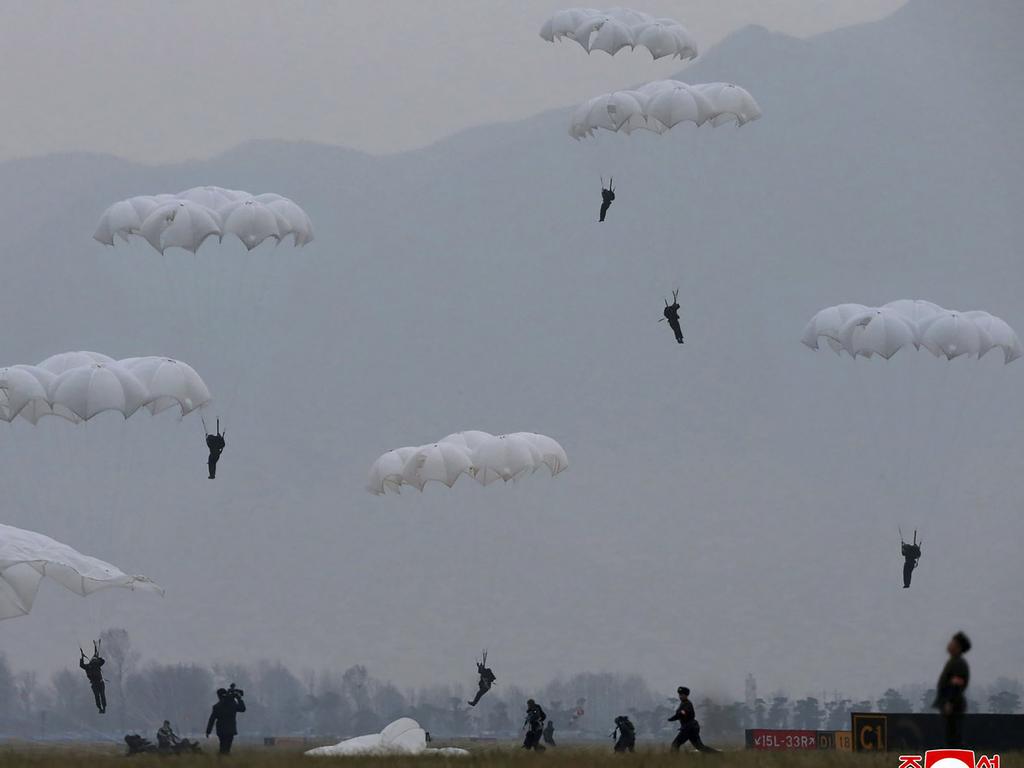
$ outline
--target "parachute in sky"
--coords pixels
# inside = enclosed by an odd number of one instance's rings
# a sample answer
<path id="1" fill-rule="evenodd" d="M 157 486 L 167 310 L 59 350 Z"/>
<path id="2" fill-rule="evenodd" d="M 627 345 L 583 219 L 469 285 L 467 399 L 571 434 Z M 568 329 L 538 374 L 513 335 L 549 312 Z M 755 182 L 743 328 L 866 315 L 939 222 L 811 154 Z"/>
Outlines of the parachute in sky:
<path id="1" fill-rule="evenodd" d="M 451 434 L 435 443 L 423 446 L 398 448 L 381 455 L 370 467 L 367 490 L 376 495 L 392 492 L 398 493 L 403 485 L 410 485 L 422 491 L 429 482 L 439 482 L 451 488 L 462 474 L 472 476 L 484 486 L 499 480 L 515 481 L 545 466 L 553 477 L 569 467 L 568 458 L 562 446 L 551 437 L 531 432 L 521 432 L 495 436 L 485 432 L 473 430 Z"/>
<path id="2" fill-rule="evenodd" d="M 170 358 L 150 356 L 124 359 L 119 363 L 136 376 L 148 391 L 150 400 L 146 407 L 155 415 L 175 406 L 179 406 L 182 417 L 210 402 L 212 397 L 204 381 L 190 365 Z"/>
<path id="3" fill-rule="evenodd" d="M 819 349 L 819 338 L 825 338 L 831 348 L 838 354 L 845 352 L 853 357 L 879 357 L 889 359 L 906 347 L 925 348 L 936 356 L 951 360 L 963 356 L 980 358 L 995 348 L 1002 351 L 1006 365 L 1022 356 L 1022 347 L 1018 335 L 1005 321 L 986 312 L 948 310 L 928 301 L 902 299 L 876 308 L 857 304 L 843 304 L 825 308 L 816 313 L 804 330 L 802 342 L 811 349 Z"/>
<path id="4" fill-rule="evenodd" d="M 31 611 L 41 580 L 48 577 L 78 595 L 85 596 L 102 589 L 117 587 L 137 591 L 154 592 L 163 596 L 164 590 L 144 575 L 129 576 L 114 565 L 84 554 L 45 535 L 7 525 L 0 524 L 0 620 L 25 615 Z"/>
<path id="5" fill-rule="evenodd" d="M 646 130 L 661 134 L 684 122 L 691 122 L 698 126 L 709 123 L 715 126 L 731 123 L 741 126 L 762 116 L 761 109 L 751 94 L 740 86 L 729 83 L 688 84 L 675 80 L 661 80 L 648 83 L 638 88 L 615 91 L 594 97 L 577 107 L 572 117 L 568 134 L 576 139 L 590 137 L 599 129 L 629 134 L 636 130 Z"/>
<path id="6" fill-rule="evenodd" d="M 557 11 L 543 25 L 539 34 L 545 41 L 552 42 L 568 39 L 575 41 L 588 53 L 598 50 L 613 55 L 624 48 L 646 48 L 654 59 L 671 56 L 681 59 L 693 59 L 698 55 L 697 44 L 687 29 L 679 22 L 670 18 L 658 18 L 646 13 L 630 9 L 617 7 L 605 10 L 586 8 L 573 8 Z"/>
<path id="7" fill-rule="evenodd" d="M 185 363 L 165 357 L 129 358 L 119 362 L 105 355 L 91 352 L 69 352 L 51 356 L 37 365 L 16 365 L 0 369 L 0 419 L 9 422 L 19 416 L 34 424 L 45 415 L 59 416 L 73 422 L 87 421 L 104 412 L 115 411 L 127 419 L 144 406 L 154 415 L 177 405 L 182 417 L 212 401 L 209 389 L 195 370 Z"/>
<path id="8" fill-rule="evenodd" d="M 225 235 L 235 235 L 249 251 L 269 239 L 279 242 L 290 236 L 297 247 L 313 241 L 312 223 L 305 211 L 291 200 L 274 193 L 254 195 L 244 191 L 211 186 L 192 187 L 179 193 L 137 196 L 114 203 L 102 213 L 93 236 L 98 242 L 113 246 L 117 239 L 127 242 L 131 236 L 141 237 L 160 253 L 169 248 L 178 247 L 194 253 L 210 236 L 222 240 Z"/>

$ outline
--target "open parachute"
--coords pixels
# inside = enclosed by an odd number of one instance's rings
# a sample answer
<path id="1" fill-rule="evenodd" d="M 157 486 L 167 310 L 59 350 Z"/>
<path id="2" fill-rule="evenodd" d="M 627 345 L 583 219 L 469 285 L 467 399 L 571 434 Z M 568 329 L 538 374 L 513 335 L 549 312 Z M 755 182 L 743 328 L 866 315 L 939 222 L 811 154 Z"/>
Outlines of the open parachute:
<path id="1" fill-rule="evenodd" d="M 290 236 L 296 246 L 302 246 L 314 240 L 311 220 L 305 211 L 290 199 L 274 193 L 256 194 L 213 186 L 202 186 L 188 189 L 176 194 L 142 195 L 120 201 L 107 208 L 100 217 L 93 237 L 101 243 L 113 246 L 116 238 L 128 242 L 129 236 L 141 237 L 162 254 L 167 248 L 179 247 L 194 253 L 210 236 L 222 240 L 225 235 L 235 235 L 249 251 L 269 239 L 279 242 Z"/>
<path id="2" fill-rule="evenodd" d="M 166 357 L 137 357 L 117 361 L 100 353 L 81 351 L 54 355 L 36 365 L 16 365 L 0 368 L 0 420 L 10 422 L 19 416 L 35 425 L 43 416 L 58 416 L 77 424 L 109 411 L 120 413 L 126 419 L 144 407 L 153 415 L 177 407 L 182 417 L 212 401 L 210 391 L 198 373 L 186 363 Z"/>
<path id="3" fill-rule="evenodd" d="M 554 42 L 565 38 L 575 41 L 589 53 L 598 50 L 613 55 L 624 48 L 646 48 L 654 59 L 670 56 L 686 59 L 693 59 L 698 55 L 697 44 L 686 28 L 676 20 L 669 18 L 658 18 L 646 13 L 630 9 L 617 7 L 606 10 L 587 8 L 573 8 L 557 11 L 543 25 L 539 34 L 545 41 Z"/>
<path id="4" fill-rule="evenodd" d="M 0 523 L 0 620 L 25 615 L 31 611 L 40 583 L 44 577 L 49 578 L 78 595 L 85 596 L 102 589 L 120 588 L 164 594 L 164 590 L 144 575 L 129 576 L 114 565 L 84 554 L 45 535 L 6 525 Z"/>
<path id="5" fill-rule="evenodd" d="M 728 83 L 687 84 L 676 80 L 661 80 L 648 83 L 636 89 L 615 91 L 594 97 L 577 107 L 571 119 L 569 133 L 575 140 L 591 136 L 599 129 L 629 134 L 636 130 L 647 130 L 661 135 L 682 122 L 691 122 L 698 126 L 709 123 L 715 126 L 731 123 L 741 126 L 759 118 L 762 112 L 752 95 L 740 86 Z"/>
<path id="6" fill-rule="evenodd" d="M 422 491 L 428 482 L 439 482 L 450 488 L 464 473 L 486 486 L 498 480 L 514 481 L 533 473 L 542 466 L 547 468 L 553 478 L 569 467 L 566 452 L 557 441 L 545 435 L 523 432 L 496 436 L 482 431 L 467 431 L 452 434 L 435 443 L 416 447 L 399 448 L 381 455 L 370 468 L 367 490 L 378 496 L 390 491 L 397 493 L 404 484 Z"/>
<path id="7" fill-rule="evenodd" d="M 980 358 L 996 348 L 1001 351 L 1007 364 L 1022 356 L 1022 347 L 1018 335 L 1005 321 L 984 311 L 966 311 L 948 310 L 928 301 L 901 299 L 876 308 L 858 304 L 842 304 L 824 308 L 815 314 L 804 330 L 802 342 L 812 349 L 819 349 L 819 339 L 824 338 L 830 348 L 838 354 L 845 352 L 852 357 L 881 357 L 887 360 L 905 347 L 924 348 L 936 356 L 951 360 L 963 356 Z"/>

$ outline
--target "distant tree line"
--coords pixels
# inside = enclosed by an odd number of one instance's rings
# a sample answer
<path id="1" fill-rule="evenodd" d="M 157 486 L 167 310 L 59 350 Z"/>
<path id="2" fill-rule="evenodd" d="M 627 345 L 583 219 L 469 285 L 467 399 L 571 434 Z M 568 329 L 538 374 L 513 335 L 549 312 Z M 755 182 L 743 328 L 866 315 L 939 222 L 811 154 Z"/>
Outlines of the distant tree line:
<path id="1" fill-rule="evenodd" d="M 0 653 L 0 737 L 43 739 L 116 739 L 128 732 L 150 734 L 167 718 L 182 735 L 201 734 L 217 687 L 233 682 L 246 691 L 247 712 L 242 721 L 243 738 L 302 736 L 322 742 L 376 731 L 402 715 L 415 718 L 437 737 L 516 737 L 521 726 L 525 699 L 538 698 L 558 731 L 592 739 L 609 733 L 616 715 L 629 714 L 641 738 L 670 740 L 674 728 L 667 720 L 674 710 L 674 695 L 653 691 L 640 676 L 608 673 L 580 673 L 550 682 L 539 690 L 525 690 L 513 685 L 495 686 L 474 709 L 466 705 L 467 694 L 476 681 L 403 690 L 372 675 L 360 664 L 344 670 L 296 673 L 280 662 L 203 666 L 198 664 L 143 662 L 125 629 L 109 629 L 102 633 L 109 707 L 106 715 L 97 714 L 88 683 L 77 666 L 59 670 L 45 682 L 33 671 L 14 672 L 5 656 Z M 854 701 L 837 692 L 794 699 L 779 691 L 764 698 L 749 694 L 749 701 L 718 701 L 694 692 L 702 732 L 709 742 L 741 743 L 744 729 L 757 727 L 820 730 L 848 730 L 851 711 L 929 712 L 934 692 L 921 685 L 887 690 L 875 700 Z M 987 687 L 972 686 L 969 704 L 971 712 L 1016 713 L 1021 709 L 1022 684 L 1016 679 L 1000 678 Z"/>

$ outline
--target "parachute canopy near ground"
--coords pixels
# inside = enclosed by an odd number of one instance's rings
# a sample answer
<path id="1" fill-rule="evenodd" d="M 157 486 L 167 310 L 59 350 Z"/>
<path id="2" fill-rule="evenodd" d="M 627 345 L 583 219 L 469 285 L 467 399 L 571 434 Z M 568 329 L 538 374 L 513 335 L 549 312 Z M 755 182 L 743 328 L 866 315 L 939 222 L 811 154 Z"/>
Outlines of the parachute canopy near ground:
<path id="1" fill-rule="evenodd" d="M 126 419 L 145 406 L 153 415 L 177 406 L 182 417 L 212 401 L 210 391 L 198 373 L 186 363 L 165 357 L 137 357 L 118 361 L 99 353 L 82 351 L 63 353 L 49 357 L 37 365 L 17 365 L 0 368 L 0 420 L 10 422 L 19 416 L 35 424 L 44 416 L 58 416 L 75 423 L 88 420 L 102 413 L 113 411 L 119 413 Z"/>
<path id="2" fill-rule="evenodd" d="M 553 478 L 569 467 L 568 458 L 562 446 L 551 437 L 531 432 L 520 432 L 497 436 L 481 431 L 473 430 L 451 434 L 432 444 L 399 448 L 381 455 L 370 468 L 367 490 L 376 495 L 392 492 L 398 493 L 404 484 L 422 491 L 429 482 L 439 482 L 451 488 L 462 475 L 470 475 L 483 485 L 488 485 L 498 480 L 515 481 L 533 473 L 541 467 L 546 467 Z"/>
<path id="3" fill-rule="evenodd" d="M 102 589 L 117 588 L 158 593 L 163 596 L 164 590 L 144 575 L 129 576 L 114 565 L 81 553 L 42 534 L 0 524 L 0 620 L 25 615 L 31 611 L 42 579 L 49 578 L 78 595 L 85 596 Z"/>
<path id="4" fill-rule="evenodd" d="M 691 122 L 698 126 L 709 123 L 715 126 L 731 123 L 741 126 L 762 117 L 761 109 L 751 94 L 741 87 L 730 83 L 710 83 L 690 85 L 676 80 L 660 80 L 648 83 L 636 89 L 615 91 L 594 97 L 577 107 L 572 117 L 568 134 L 576 139 L 590 137 L 599 129 L 629 134 L 637 130 L 647 130 L 661 135 L 682 122 Z"/>
<path id="5" fill-rule="evenodd" d="M 600 51 L 613 55 L 625 48 L 634 49 L 638 47 L 647 49 L 654 59 L 671 56 L 683 59 L 693 59 L 698 55 L 697 44 L 687 29 L 679 22 L 670 18 L 657 18 L 649 14 L 631 9 L 618 7 L 605 10 L 576 7 L 555 12 L 543 25 L 539 34 L 545 41 L 552 42 L 568 39 L 575 41 L 587 52 Z"/>
<path id="6" fill-rule="evenodd" d="M 281 241 L 290 236 L 296 246 L 302 246 L 314 240 L 311 220 L 304 210 L 293 201 L 275 193 L 255 194 L 213 186 L 192 187 L 176 194 L 143 195 L 116 202 L 106 209 L 101 216 L 93 236 L 99 242 L 113 247 L 117 238 L 127 242 L 131 236 L 141 237 L 162 254 L 167 248 L 178 247 L 194 253 L 211 236 L 222 242 L 225 235 L 235 235 L 249 251 L 267 240 Z"/>
<path id="7" fill-rule="evenodd" d="M 900 299 L 876 308 L 857 304 L 842 304 L 824 308 L 812 316 L 803 333 L 802 342 L 811 349 L 819 349 L 819 339 L 824 338 L 836 354 L 845 352 L 853 357 L 881 357 L 888 360 L 899 351 L 909 347 L 926 349 L 936 356 L 950 360 L 963 356 L 980 358 L 995 348 L 1002 351 L 1006 365 L 1022 356 L 1022 347 L 1018 335 L 1005 321 L 984 311 L 973 310 L 964 312 L 945 309 L 934 303 L 921 300 Z"/>
<path id="8" fill-rule="evenodd" d="M 442 756 L 465 756 L 470 754 L 467 750 L 456 748 L 432 749 L 427 747 L 426 732 L 417 721 L 410 718 L 401 718 L 387 725 L 381 732 L 347 739 L 335 745 L 320 747 L 305 752 L 306 756 L 321 757 L 330 757 L 368 755 L 421 755 L 426 754 Z"/>

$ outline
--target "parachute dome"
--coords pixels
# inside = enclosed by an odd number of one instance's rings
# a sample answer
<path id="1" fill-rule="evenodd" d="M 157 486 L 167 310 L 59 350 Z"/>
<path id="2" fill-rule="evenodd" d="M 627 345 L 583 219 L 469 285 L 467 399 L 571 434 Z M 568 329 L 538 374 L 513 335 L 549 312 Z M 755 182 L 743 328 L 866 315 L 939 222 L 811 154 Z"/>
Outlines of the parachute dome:
<path id="1" fill-rule="evenodd" d="M 565 451 L 557 441 L 548 436 L 530 432 L 521 432 L 496 436 L 483 431 L 471 430 L 451 434 L 432 444 L 394 449 L 378 457 L 370 467 L 367 490 L 377 496 L 390 492 L 399 493 L 402 485 L 409 485 L 422 491 L 429 482 L 439 482 L 451 488 L 461 475 L 470 475 L 484 486 L 499 480 L 514 481 L 531 474 L 541 467 L 547 467 L 552 477 L 568 468 L 569 461 Z"/>
<path id="2" fill-rule="evenodd" d="M 78 595 L 85 596 L 102 589 L 115 587 L 164 594 L 163 589 L 143 575 L 129 576 L 113 565 L 75 550 L 42 534 L 0 524 L 0 620 L 28 614 L 31 610 L 41 581 L 46 576 Z"/>
<path id="3" fill-rule="evenodd" d="M 166 357 L 138 357 L 117 361 L 103 354 L 91 352 L 68 352 L 52 356 L 37 365 L 15 365 L 0 369 L 0 420 L 9 422 L 19 416 L 36 425 L 43 416 L 59 416 L 75 423 L 88 420 L 107 411 L 118 412 L 126 419 L 145 406 L 154 415 L 177 406 L 182 417 L 212 401 L 211 395 L 204 381 L 194 369 L 186 363 Z"/>
<path id="4" fill-rule="evenodd" d="M 624 48 L 634 49 L 640 47 L 647 49 L 654 59 L 671 56 L 681 59 L 693 59 L 698 55 L 697 44 L 687 29 L 679 22 L 670 18 L 658 18 L 646 13 L 630 9 L 617 7 L 606 10 L 587 8 L 572 8 L 555 12 L 543 25 L 539 34 L 545 41 L 552 42 L 568 39 L 575 41 L 588 53 L 598 50 L 614 55 Z"/>
<path id="5" fill-rule="evenodd" d="M 594 97 L 577 107 L 571 119 L 569 133 L 575 140 L 591 136 L 599 129 L 628 134 L 636 130 L 646 130 L 661 134 L 683 122 L 691 122 L 699 126 L 709 122 L 715 126 L 731 123 L 741 126 L 761 117 L 761 109 L 751 94 L 741 87 L 730 83 L 711 83 L 690 85 L 676 80 L 658 80 L 635 89 L 615 91 Z"/>
<path id="6" fill-rule="evenodd" d="M 100 243 L 113 246 L 117 239 L 127 242 L 132 235 L 143 238 L 162 254 L 167 248 L 178 247 L 194 253 L 210 236 L 222 240 L 225 235 L 235 235 L 249 251 L 269 239 L 279 242 L 291 235 L 296 246 L 304 245 L 314 240 L 312 224 L 306 212 L 291 200 L 275 193 L 252 194 L 248 192 L 213 186 L 202 186 L 188 189 L 176 194 L 165 194 L 137 196 L 111 204 L 101 215 L 93 236 Z"/>
<path id="7" fill-rule="evenodd" d="M 887 360 L 906 347 L 925 348 L 936 356 L 951 360 L 963 356 L 979 359 L 993 349 L 1002 351 L 1006 365 L 1022 356 L 1022 347 L 1018 335 L 1005 321 L 987 312 L 975 310 L 965 312 L 945 309 L 934 303 L 920 300 L 900 299 L 876 308 L 857 304 L 843 304 L 825 308 L 817 312 L 807 325 L 802 336 L 802 342 L 811 349 L 819 349 L 818 338 L 825 338 L 837 355 L 844 351 L 853 357 L 881 357 Z"/>

